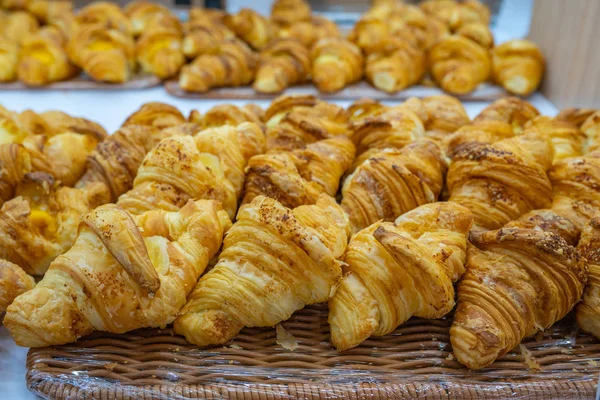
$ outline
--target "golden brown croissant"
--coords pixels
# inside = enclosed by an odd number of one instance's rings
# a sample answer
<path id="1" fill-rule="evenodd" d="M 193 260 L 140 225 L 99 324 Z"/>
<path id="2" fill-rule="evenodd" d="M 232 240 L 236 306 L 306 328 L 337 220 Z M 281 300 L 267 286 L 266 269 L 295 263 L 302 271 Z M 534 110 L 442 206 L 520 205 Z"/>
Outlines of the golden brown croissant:
<path id="1" fill-rule="evenodd" d="M 46 26 L 34 34 L 27 36 L 22 42 L 19 62 L 17 71 L 19 80 L 28 85 L 34 86 L 38 86 L 69 79 L 75 76 L 79 71 L 75 65 L 71 63 L 65 50 L 66 38 L 59 29 L 51 26 Z"/>
<path id="2" fill-rule="evenodd" d="M 18 44 L 19 44 L 30 34 L 37 32 L 39 28 L 39 23 L 33 15 L 25 11 L 18 11 L 9 14 L 2 22 L 4 26 L 0 29 L 0 33 L 3 33 L 4 37 L 9 40 Z"/>
<path id="3" fill-rule="evenodd" d="M 345 250 L 348 237 L 348 220 L 334 199 L 323 194 L 314 205 L 301 206 L 292 210 L 283 206 L 275 200 L 260 196 L 241 208 L 237 216 L 237 221 L 227 234 L 219 260 L 215 267 L 200 279 L 174 324 L 175 332 L 185 336 L 189 342 L 202 346 L 227 343 L 245 326 L 272 326 L 287 319 L 297 310 L 307 305 L 326 301 L 330 298 L 341 275 L 340 262 L 336 260 Z"/>
<path id="4" fill-rule="evenodd" d="M 59 186 L 51 175 L 41 172 L 26 174 L 16 189 L 16 197 L 4 203 L 0 211 L 0 259 L 5 259 L 19 265 L 28 273 L 34 275 L 42 275 L 55 257 L 69 249 L 73 243 L 76 235 L 79 218 L 95 207 L 108 201 L 105 185 L 98 183 L 83 189 L 76 189 Z"/>
<path id="5" fill-rule="evenodd" d="M 447 167 L 439 147 L 431 141 L 425 140 L 419 140 L 400 149 L 388 149 L 375 153 L 356 168 L 346 179 L 342 187 L 342 207 L 349 216 L 353 232 L 356 232 L 380 220 L 392 221 L 400 215 L 421 205 L 437 201 L 442 189 L 445 172 Z"/>
<path id="6" fill-rule="evenodd" d="M 3 314 L 16 297 L 25 292 L 34 288 L 35 284 L 34 278 L 30 276 L 21 268 L 17 265 L 8 261 L 0 259 L 0 314 Z"/>
<path id="7" fill-rule="evenodd" d="M 470 123 L 470 119 L 465 109 L 462 104 L 457 98 L 446 95 L 435 95 L 422 98 L 410 98 L 402 104 L 407 107 L 413 110 L 422 120 L 425 130 L 425 136 L 440 142 L 454 132 Z"/>
<path id="8" fill-rule="evenodd" d="M 288 25 L 298 21 L 305 21 L 311 19 L 311 9 L 309 4 L 303 0 L 275 0 L 271 9 L 271 18 L 275 23 L 283 25 Z"/>
<path id="9" fill-rule="evenodd" d="M 17 68 L 19 60 L 19 47 L 17 43 L 0 36 L 0 82 L 9 82 L 14 81 L 17 77 Z"/>
<path id="10" fill-rule="evenodd" d="M 242 8 L 236 15 L 227 15 L 224 20 L 224 24 L 240 38 L 251 46 L 254 50 L 263 50 L 275 37 L 275 27 L 270 20 L 251 9 L 247 8 Z"/>
<path id="11" fill-rule="evenodd" d="M 133 30 L 131 22 L 118 5 L 105 1 L 95 1 L 79 10 L 76 17 L 76 21 L 80 26 L 91 25 L 103 28 L 106 30 L 116 30 L 128 37 L 133 36 Z"/>
<path id="12" fill-rule="evenodd" d="M 186 296 L 221 244 L 221 239 L 230 222 L 225 214 L 214 201 L 200 200 L 189 203 L 177 212 L 154 210 L 134 217 L 118 206 L 111 204 L 97 208 L 82 219 L 76 241 L 71 249 L 54 260 L 44 278 L 35 288 L 18 297 L 8 308 L 4 323 L 19 346 L 35 347 L 70 343 L 96 329 L 119 333 L 142 327 L 163 327 L 173 321 L 186 300 Z"/>
<path id="13" fill-rule="evenodd" d="M 458 300 L 453 324 L 450 330 L 450 339 L 456 359 L 470 369 L 479 369 L 488 366 L 497 358 L 514 348 L 524 338 L 546 329 L 565 316 L 580 299 L 586 279 L 586 264 L 578 251 L 557 234 L 534 229 L 514 227 L 485 232 L 471 232 L 470 240 L 473 245 L 469 248 L 466 272 L 458 286 Z"/>
<path id="14" fill-rule="evenodd" d="M 335 294 L 329 301 L 329 320 L 332 344 L 340 351 L 355 347 L 372 335 L 382 336 L 390 333 L 412 316 L 434 319 L 442 317 L 454 308 L 454 292 L 453 283 L 461 277 L 465 269 L 468 233 L 474 218 L 468 209 L 450 201 L 423 205 L 398 217 L 394 222 L 377 222 L 354 235 L 351 239 L 344 257 L 344 276 Z"/>
<path id="15" fill-rule="evenodd" d="M 185 30 L 185 36 L 182 43 L 183 51 L 187 58 L 192 59 L 204 54 L 211 54 L 218 50 L 219 45 L 221 42 L 235 38 L 235 33 L 222 23 L 209 20 L 201 19 L 196 21 L 192 20 L 187 23 Z"/>
<path id="16" fill-rule="evenodd" d="M 522 133 L 525 125 L 528 121 L 540 115 L 539 111 L 530 103 L 517 97 L 505 97 L 494 102 L 481 111 L 479 115 L 475 118 L 473 122 L 476 123 L 483 121 L 497 121 L 506 123 L 510 125 L 515 133 L 516 134 Z"/>
<path id="17" fill-rule="evenodd" d="M 535 43 L 527 40 L 512 40 L 495 47 L 492 52 L 492 70 L 493 78 L 496 82 L 504 87 L 508 92 L 520 95 L 527 95 L 532 93 L 539 87 L 545 68 L 545 64 L 544 57 L 540 50 Z"/>
<path id="18" fill-rule="evenodd" d="M 269 119 L 267 133 L 267 147 L 270 152 L 286 151 L 304 147 L 308 144 L 324 139 L 348 134 L 348 115 L 342 107 L 329 103 L 317 101 L 313 107 L 305 107 L 300 105 L 302 101 L 311 99 L 300 97 L 282 97 L 280 102 L 272 104 L 266 112 L 268 117 L 277 110 L 281 110 L 281 119 L 274 125 L 270 124 L 279 117 L 275 115 Z M 283 112 L 286 102 L 292 111 Z"/>
<path id="19" fill-rule="evenodd" d="M 494 40 L 493 35 L 491 31 L 487 25 L 479 22 L 472 22 L 461 25 L 456 31 L 456 34 L 467 38 L 479 44 L 483 47 L 487 49 L 491 49 L 494 45 Z"/>
<path id="20" fill-rule="evenodd" d="M 98 24 L 90 24 L 79 27 L 70 39 L 67 45 L 67 53 L 72 61 L 86 72 L 94 80 L 113 83 L 123 83 L 129 79 L 135 68 L 135 45 L 132 37 L 116 29 L 108 29 Z"/>
<path id="21" fill-rule="evenodd" d="M 226 126 L 204 130 L 193 136 L 176 135 L 163 140 L 147 154 L 138 171 L 131 190 L 120 197 L 117 203 L 131 213 L 136 215 L 154 209 L 161 209 L 172 211 L 179 209 L 190 199 L 212 199 L 220 201 L 223 207 L 233 219 L 237 207 L 237 203 L 242 191 L 245 177 L 244 170 L 249 159 L 264 150 L 265 141 L 263 132 L 256 124 L 244 123 L 235 127 Z"/>
<path id="22" fill-rule="evenodd" d="M 545 171 L 551 166 L 553 155 L 553 148 L 549 137 L 531 133 L 499 141 L 489 145 L 478 145 L 465 147 L 454 155 L 447 176 L 447 183 L 450 194 L 450 201 L 454 201 L 470 209 L 475 218 L 475 229 L 497 229 L 531 210 L 550 207 L 552 197 L 552 187 Z"/>
<path id="23" fill-rule="evenodd" d="M 420 3 L 420 7 L 425 13 L 430 14 L 444 21 L 453 31 L 458 29 L 466 23 L 475 22 L 481 23 L 485 25 L 489 25 L 490 19 L 490 10 L 478 0 L 468 0 L 459 2 L 455 0 L 433 0 Z"/>
<path id="24" fill-rule="evenodd" d="M 317 105 L 328 104 L 319 100 L 315 96 L 309 95 L 281 95 L 273 100 L 265 112 L 264 119 L 268 128 L 272 128 L 278 125 L 279 123 L 288 112 L 298 109 L 307 110 Z M 342 110 L 344 109 L 340 108 L 338 109 Z"/>
<path id="25" fill-rule="evenodd" d="M 364 58 L 359 47 L 347 40 L 340 38 L 324 38 L 315 43 L 311 51 L 313 82 L 320 91 L 328 93 L 338 91 L 342 89 L 349 84 L 359 81 L 363 77 L 364 62 Z"/>
<path id="26" fill-rule="evenodd" d="M 146 31 L 156 18 L 162 16 L 170 17 L 172 14 L 168 8 L 158 4 L 143 0 L 139 0 L 128 3 L 123 10 L 125 14 L 129 19 L 131 23 L 131 32 L 136 38 Z"/>
<path id="27" fill-rule="evenodd" d="M 311 73 L 310 52 L 302 43 L 294 39 L 281 39 L 273 42 L 259 55 L 261 59 L 254 80 L 253 87 L 257 92 L 266 93 L 276 93 L 296 84 L 305 82 L 309 77 Z"/>
<path id="28" fill-rule="evenodd" d="M 286 26 L 280 26 L 277 32 L 278 37 L 283 38 L 290 38 L 298 40 L 304 45 L 309 48 L 315 43 L 321 39 L 329 37 L 340 37 L 340 33 L 336 23 L 324 17 L 314 15 L 311 19 L 306 21 L 298 21 Z"/>
<path id="29" fill-rule="evenodd" d="M 27 10 L 35 16 L 40 22 L 47 24 L 53 24 L 54 21 L 62 15 L 72 14 L 73 8 L 73 1 L 69 0 L 29 0 L 27 6 Z"/>
<path id="30" fill-rule="evenodd" d="M 144 125 L 160 129 L 162 129 L 185 123 L 186 120 L 183 114 L 176 108 L 168 104 L 157 102 L 151 102 L 145 104 L 138 110 L 128 117 L 122 126 L 137 125 Z"/>
<path id="31" fill-rule="evenodd" d="M 192 62 L 181 69 L 179 80 L 179 84 L 185 91 L 200 92 L 205 92 L 215 87 L 228 86 L 237 86 L 246 85 L 250 83 L 254 77 L 257 61 L 257 57 L 246 43 L 236 39 L 231 39 L 219 43 L 214 53 L 201 55 Z"/>
<path id="32" fill-rule="evenodd" d="M 598 111 L 590 108 L 572 108 L 567 108 L 560 111 L 556 118 L 556 119 L 570 122 L 581 128 L 584 123 L 594 114 Z"/>
<path id="33" fill-rule="evenodd" d="M 578 325 L 585 331 L 590 333 L 597 337 L 600 337 L 600 260 L 600 253 L 599 249 L 600 243 L 600 216 L 596 215 L 584 226 L 582 233 L 581 238 L 577 247 L 582 256 L 588 261 L 588 279 L 586 288 L 581 301 L 576 308 L 576 316 Z"/>
<path id="34" fill-rule="evenodd" d="M 375 18 L 380 19 L 384 19 L 392 12 L 396 9 L 404 4 L 403 0 L 374 0 L 370 2 L 372 6 L 362 15 L 365 17 Z"/>
<path id="35" fill-rule="evenodd" d="M 272 198 L 280 202 L 283 206 L 292 208 L 307 204 L 315 204 L 321 193 L 326 193 L 334 197 L 338 190 L 341 177 L 350 166 L 354 157 L 355 148 L 350 140 L 344 136 L 338 136 L 333 138 L 322 140 L 308 144 L 305 148 L 297 149 L 287 152 L 272 153 L 255 156 L 249 160 L 246 172 L 245 192 L 242 204 L 248 203 L 260 195 Z"/>
<path id="36" fill-rule="evenodd" d="M 188 119 L 192 123 L 196 124 L 201 129 L 226 125 L 231 125 L 236 126 L 244 122 L 253 122 L 264 130 L 263 116 L 264 112 L 260 107 L 253 104 L 249 104 L 242 107 L 229 104 L 221 104 L 213 107 L 203 114 L 196 110 L 192 110 Z"/>
<path id="37" fill-rule="evenodd" d="M 408 38 L 413 38 L 414 44 L 423 50 L 427 50 L 436 42 L 441 38 L 449 33 L 448 28 L 442 21 L 432 16 L 426 14 L 417 6 L 405 4 L 397 7 L 392 10 L 389 15 L 383 18 L 389 26 L 391 35 L 395 37 Z"/>
<path id="38" fill-rule="evenodd" d="M 180 31 L 169 27 L 162 27 L 158 26 L 156 27 L 147 29 L 140 37 L 136 44 L 136 57 L 143 71 L 153 74 L 162 79 L 167 79 L 177 74 L 186 61 L 183 51 L 182 42 L 183 38 Z"/>
<path id="39" fill-rule="evenodd" d="M 366 58 L 365 74 L 368 81 L 370 82 L 378 89 L 391 93 L 397 92 L 417 83 L 421 80 L 425 72 L 425 54 L 423 51 L 407 41 L 400 39 L 389 38 L 385 42 L 380 51 L 372 53 Z"/>
<path id="40" fill-rule="evenodd" d="M 428 62 L 432 76 L 439 86 L 445 91 L 457 95 L 462 95 L 467 94 L 476 89 L 479 84 L 485 82 L 489 78 L 491 71 L 491 63 L 488 50 L 472 40 L 463 36 L 457 35 L 453 35 L 442 39 L 432 46 L 428 54 Z"/>
<path id="41" fill-rule="evenodd" d="M 367 54 L 367 55 L 381 50 L 385 42 L 390 36 L 390 30 L 388 25 L 384 20 L 376 18 L 363 18 L 356 23 L 353 28 L 348 37 L 348 39 L 354 43 L 363 51 Z"/>
<path id="42" fill-rule="evenodd" d="M 466 148 L 471 147 L 478 144 L 482 145 L 491 144 L 504 139 L 513 138 L 515 134 L 512 128 L 508 123 L 490 120 L 491 121 L 481 121 L 463 126 L 457 130 L 451 135 L 446 137 L 443 141 L 443 147 L 445 148 L 446 154 L 449 158 L 453 158 L 458 153 Z"/>
<path id="43" fill-rule="evenodd" d="M 575 125 L 567 121 L 560 120 L 545 116 L 539 116 L 530 120 L 525 124 L 523 133 L 536 132 L 541 135 L 545 135 L 550 137 L 555 151 L 554 158 L 554 162 L 569 157 L 582 156 L 586 137 Z"/>

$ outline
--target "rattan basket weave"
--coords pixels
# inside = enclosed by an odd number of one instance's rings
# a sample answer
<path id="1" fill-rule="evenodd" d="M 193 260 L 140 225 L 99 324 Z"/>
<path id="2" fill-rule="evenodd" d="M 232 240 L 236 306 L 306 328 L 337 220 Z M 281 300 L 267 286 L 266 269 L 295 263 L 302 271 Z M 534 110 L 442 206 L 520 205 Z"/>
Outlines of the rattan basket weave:
<path id="1" fill-rule="evenodd" d="M 33 392 L 45 398 L 60 399 L 176 399 L 182 398 L 275 400 L 297 398 L 307 399 L 462 398 L 594 398 L 600 370 L 600 342 L 590 336 L 577 332 L 572 318 L 568 317 L 543 335 L 528 339 L 518 348 L 501 358 L 489 368 L 479 371 L 470 371 L 460 366 L 451 355 L 448 332 L 452 316 L 441 320 L 412 319 L 388 336 L 368 340 L 359 347 L 342 353 L 335 352 L 328 340 L 327 310 L 325 306 L 313 306 L 298 312 L 282 325 L 297 338 L 299 346 L 295 351 L 287 351 L 277 344 L 275 329 L 246 329 L 227 346 L 200 350 L 169 330 L 140 330 L 121 335 L 96 333 L 71 345 L 34 349 L 29 352 L 27 382 Z"/>

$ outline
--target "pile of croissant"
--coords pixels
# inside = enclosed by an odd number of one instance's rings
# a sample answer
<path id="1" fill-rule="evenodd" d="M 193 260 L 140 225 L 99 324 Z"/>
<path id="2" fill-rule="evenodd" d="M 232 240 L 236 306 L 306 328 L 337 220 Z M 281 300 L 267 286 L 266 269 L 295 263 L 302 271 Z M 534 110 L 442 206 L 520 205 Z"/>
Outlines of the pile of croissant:
<path id="1" fill-rule="evenodd" d="M 117 132 L 108 137 L 96 123 L 57 112 L 21 114 L 0 110 L 0 311 L 6 311 L 4 323 L 19 346 L 37 347 L 69 343 L 96 330 L 121 333 L 140 328 L 173 325 L 174 331 L 198 346 L 221 345 L 234 338 L 243 327 L 271 327 L 289 318 L 294 312 L 310 304 L 328 302 L 331 340 L 339 352 L 359 345 L 369 337 L 389 334 L 411 317 L 439 319 L 454 310 L 450 337 L 455 358 L 470 369 L 485 368 L 526 338 L 550 327 L 574 308 L 580 327 L 600 338 L 600 110 L 568 109 L 553 118 L 540 115 L 532 105 L 515 97 L 496 101 L 471 120 L 458 100 L 444 94 L 387 106 L 371 100 L 359 100 L 346 109 L 310 96 L 280 96 L 265 111 L 256 106 L 217 105 L 203 114 L 194 110 L 187 118 L 172 106 L 150 102 L 131 115 Z M 31 275 L 44 276 L 36 285 Z"/>
<path id="2" fill-rule="evenodd" d="M 181 89 L 192 92 L 205 92 L 218 87 L 251 85 L 259 93 L 278 93 L 291 86 L 311 82 L 323 93 L 336 92 L 364 78 L 377 89 L 393 93 L 422 82 L 435 84 L 448 93 L 462 95 L 472 92 L 483 82 L 494 81 L 511 93 L 527 96 L 538 88 L 544 72 L 544 57 L 536 45 L 528 40 L 513 40 L 496 46 L 489 27 L 490 11 L 478 0 L 427 0 L 416 6 L 403 3 L 399 0 L 379 0 L 358 20 L 346 39 L 332 20 L 313 14 L 306 0 L 278 0 L 273 3 L 270 17 L 265 17 L 250 9 L 243 9 L 236 14 L 228 14 L 221 10 L 192 8 L 184 24 L 167 8 L 144 0 L 131 2 L 123 9 L 109 2 L 93 2 L 74 14 L 70 0 L 2 0 L 0 4 L 11 12 L 0 12 L 0 83 L 18 79 L 28 85 L 37 86 L 69 79 L 83 71 L 95 81 L 125 83 L 139 70 L 164 79 L 177 78 Z"/>

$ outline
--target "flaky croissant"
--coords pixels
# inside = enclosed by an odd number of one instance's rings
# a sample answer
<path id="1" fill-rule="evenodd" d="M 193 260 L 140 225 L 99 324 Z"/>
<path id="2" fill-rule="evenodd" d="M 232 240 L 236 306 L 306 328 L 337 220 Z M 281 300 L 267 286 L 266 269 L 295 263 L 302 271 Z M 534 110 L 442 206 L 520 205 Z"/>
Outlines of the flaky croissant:
<path id="1" fill-rule="evenodd" d="M 151 102 L 143 104 L 139 109 L 129 116 L 123 124 L 123 126 L 136 125 L 144 125 L 162 129 L 185 123 L 186 119 L 182 113 L 177 108 L 165 103 L 157 102 Z"/>
<path id="2" fill-rule="evenodd" d="M 452 135 L 448 136 L 443 139 L 443 146 L 448 157 L 452 158 L 458 153 L 464 149 L 478 145 L 492 144 L 501 140 L 512 138 L 515 134 L 511 126 L 507 123 L 499 121 L 480 121 L 472 124 L 465 125 L 456 130 Z"/>
<path id="3" fill-rule="evenodd" d="M 0 314 L 3 314 L 16 297 L 25 292 L 34 288 L 35 284 L 34 278 L 29 275 L 21 268 L 17 265 L 8 261 L 0 259 Z"/>
<path id="4" fill-rule="evenodd" d="M 94 26 L 106 29 L 107 30 L 116 30 L 129 37 L 133 35 L 133 30 L 131 22 L 118 5 L 105 1 L 96 1 L 87 5 L 78 11 L 76 18 L 78 25 L 83 26 Z"/>
<path id="5" fill-rule="evenodd" d="M 575 125 L 569 122 L 545 116 L 538 116 L 527 122 L 524 127 L 523 133 L 535 132 L 541 135 L 545 135 L 551 138 L 554 149 L 554 162 L 565 158 L 579 156 L 583 154 L 586 137 Z"/>
<path id="6" fill-rule="evenodd" d="M 218 200 L 233 219 L 237 206 L 237 202 L 243 188 L 245 175 L 244 170 L 249 159 L 264 150 L 265 141 L 263 132 L 256 124 L 244 123 L 235 127 L 226 126 L 204 130 L 193 136 L 176 135 L 163 140 L 147 154 L 138 171 L 131 190 L 121 196 L 117 203 L 129 212 L 136 215 L 154 209 L 161 209 L 172 211 L 179 209 L 190 199 L 211 199 Z"/>
<path id="7" fill-rule="evenodd" d="M 213 8 L 194 7 L 190 7 L 188 15 L 188 20 L 193 23 L 199 22 L 201 21 L 217 23 L 223 23 L 227 14 L 225 10 Z"/>
<path id="8" fill-rule="evenodd" d="M 425 129 L 425 136 L 440 143 L 446 139 L 451 134 L 470 123 L 470 119 L 465 109 L 462 104 L 457 98 L 446 95 L 435 95 L 422 98 L 410 98 L 402 104 L 414 111 L 422 121 Z"/>
<path id="9" fill-rule="evenodd" d="M 235 33 L 222 23 L 204 19 L 198 20 L 190 20 L 186 25 L 184 38 L 182 44 L 183 51 L 188 59 L 194 59 L 199 56 L 205 54 L 210 54 L 214 52 L 218 49 L 218 44 L 226 40 L 235 38 Z"/>
<path id="10" fill-rule="evenodd" d="M 376 88 L 387 92 L 392 93 L 402 90 L 407 87 L 415 84 L 421 80 L 425 72 L 425 56 L 424 52 L 407 41 L 400 39 L 388 38 L 385 42 L 380 51 L 370 54 L 366 59 L 365 73 L 367 80 L 373 84 Z"/>
<path id="11" fill-rule="evenodd" d="M 257 69 L 253 87 L 257 92 L 266 93 L 275 93 L 280 92 L 286 88 L 307 81 L 311 73 L 310 53 L 308 48 L 298 41 L 294 39 L 283 39 L 272 42 L 260 55 L 260 63 Z"/>
<path id="12" fill-rule="evenodd" d="M 226 125 L 231 125 L 236 126 L 244 122 L 253 122 L 264 130 L 263 116 L 264 112 L 260 107 L 253 104 L 249 104 L 242 107 L 229 104 L 221 104 L 213 107 L 203 114 L 196 110 L 192 110 L 188 119 L 192 123 L 196 124 L 201 129 L 205 129 L 211 127 L 216 127 Z"/>
<path id="13" fill-rule="evenodd" d="M 95 80 L 112 83 L 122 83 L 129 80 L 135 68 L 135 45 L 132 37 L 116 29 L 109 29 L 97 24 L 90 24 L 79 27 L 70 39 L 67 45 L 67 53 L 73 62 L 80 67 L 91 77 Z"/>
<path id="14" fill-rule="evenodd" d="M 388 24 L 383 19 L 375 18 L 362 18 L 354 25 L 347 39 L 354 43 L 364 52 L 368 55 L 381 50 L 385 42 L 390 36 L 390 32 Z"/>
<path id="15" fill-rule="evenodd" d="M 484 82 L 489 78 L 491 71 L 491 66 L 490 57 L 487 49 L 470 39 L 459 35 L 453 35 L 442 39 L 432 46 L 428 54 L 428 62 L 432 76 L 437 83 L 444 91 L 457 95 L 462 95 L 467 94 L 476 89 L 479 84 Z"/>
<path id="16" fill-rule="evenodd" d="M 129 19 L 131 23 L 131 32 L 135 37 L 139 36 L 146 31 L 154 19 L 160 16 L 170 16 L 172 15 L 169 9 L 161 5 L 143 0 L 139 0 L 128 3 L 123 10 L 125 14 Z"/>
<path id="17" fill-rule="evenodd" d="M 597 337 L 600 337 L 600 253 L 600 216 L 596 215 L 589 220 L 583 229 L 581 237 L 577 248 L 581 254 L 588 262 L 588 279 L 586 288 L 581 301 L 576 308 L 576 316 L 578 325 L 585 331 L 590 333 Z"/>
<path id="18" fill-rule="evenodd" d="M 477 22 L 472 22 L 460 26 L 456 31 L 457 35 L 467 38 L 479 44 L 486 49 L 491 49 L 494 45 L 494 40 L 493 35 L 489 27 L 485 24 Z"/>
<path id="19" fill-rule="evenodd" d="M 221 244 L 221 239 L 230 222 L 225 214 L 214 201 L 201 200 L 189 203 L 178 212 L 153 210 L 134 217 L 118 206 L 111 204 L 99 207 L 82 219 L 74 246 L 54 261 L 41 282 L 33 289 L 16 298 L 8 308 L 4 323 L 19 346 L 35 347 L 70 343 L 96 329 L 119 333 L 142 327 L 163 327 L 174 320 L 186 300 L 186 296 Z"/>
<path id="20" fill-rule="evenodd" d="M 372 335 L 382 336 L 390 333 L 412 316 L 435 319 L 442 317 L 454 308 L 454 292 L 453 283 L 461 277 L 465 269 L 468 234 L 473 218 L 469 210 L 455 203 L 442 202 L 423 205 L 398 217 L 394 222 L 378 222 L 360 231 L 352 237 L 343 258 L 345 274 L 335 294 L 329 301 L 329 320 L 332 344 L 340 351 L 355 347 Z"/>
<path id="21" fill-rule="evenodd" d="M 26 174 L 16 189 L 16 197 L 4 203 L 0 211 L 0 259 L 5 259 L 19 265 L 28 273 L 34 275 L 42 275 L 54 258 L 71 247 L 76 235 L 78 222 L 81 217 L 95 207 L 108 201 L 106 194 L 106 187 L 102 184 L 98 183 L 83 189 L 60 187 L 50 175 L 40 172 Z"/>
<path id="22" fill-rule="evenodd" d="M 9 82 L 14 81 L 17 77 L 17 70 L 19 59 L 19 47 L 17 43 L 0 36 L 0 82 Z"/>
<path id="23" fill-rule="evenodd" d="M 246 43 L 236 39 L 231 39 L 219 43 L 214 53 L 210 54 L 205 54 L 198 57 L 190 64 L 184 66 L 181 70 L 179 80 L 179 84 L 185 91 L 200 92 L 205 92 L 215 87 L 228 86 L 238 86 L 245 85 L 251 82 L 254 77 L 257 61 L 257 57 Z"/>
<path id="24" fill-rule="evenodd" d="M 545 67 L 544 57 L 540 50 L 535 43 L 527 40 L 511 40 L 494 48 L 492 52 L 492 73 L 494 81 L 501 85 L 509 92 L 519 95 L 528 95 L 535 91 L 539 86 L 541 82 Z"/>
<path id="25" fill-rule="evenodd" d="M 287 319 L 297 310 L 307 305 L 326 301 L 330 298 L 341 275 L 340 262 L 336 260 L 345 250 L 348 237 L 348 220 L 334 199 L 324 194 L 314 205 L 301 206 L 291 210 L 283 206 L 275 200 L 260 196 L 241 208 L 237 216 L 237 221 L 227 234 L 219 260 L 215 267 L 200 279 L 174 324 L 175 332 L 185 336 L 189 342 L 202 346 L 227 343 L 245 326 L 272 326 Z"/>
<path id="26" fill-rule="evenodd" d="M 307 110 L 317 105 L 328 104 L 319 100 L 314 95 L 281 95 L 273 100 L 265 112 L 264 119 L 268 128 L 272 128 L 278 125 L 285 115 L 291 111 L 298 109 L 299 110 Z M 342 107 L 338 108 L 343 111 Z"/>
<path id="27" fill-rule="evenodd" d="M 298 21 L 286 26 L 279 26 L 277 32 L 277 36 L 284 39 L 289 38 L 298 40 L 304 45 L 309 48 L 315 43 L 321 39 L 329 37 L 340 37 L 340 33 L 336 23 L 324 17 L 313 15 L 310 20 L 304 21 Z"/>
<path id="28" fill-rule="evenodd" d="M 304 0 L 275 0 L 271 9 L 271 19 L 278 24 L 284 25 L 288 25 L 298 21 L 305 21 L 310 19 L 311 15 L 311 9 L 309 4 Z"/>
<path id="29" fill-rule="evenodd" d="M 9 14 L 2 22 L 2 26 L 0 29 L 0 35 L 13 42 L 19 44 L 29 35 L 38 31 L 39 27 L 39 23 L 33 15 L 24 11 L 18 11 Z"/>
<path id="30" fill-rule="evenodd" d="M 29 0 L 27 6 L 27 10 L 31 13 L 40 21 L 46 24 L 53 25 L 54 21 L 62 15 L 72 14 L 73 10 L 73 1 L 69 0 Z"/>
<path id="31" fill-rule="evenodd" d="M 345 39 L 332 37 L 319 40 L 312 48 L 311 53 L 313 81 L 319 90 L 327 93 L 339 91 L 349 84 L 359 81 L 363 77 L 364 62 L 364 58 L 359 47 L 353 43 Z"/>
<path id="32" fill-rule="evenodd" d="M 578 251 L 557 234 L 534 229 L 512 227 L 486 232 L 471 232 L 470 241 L 473 245 L 469 248 L 466 272 L 458 286 L 458 301 L 450 336 L 454 355 L 459 362 L 471 369 L 479 369 L 490 365 L 495 359 L 513 349 L 524 338 L 546 329 L 565 316 L 580 299 L 586 280 L 586 264 Z"/>
<path id="33" fill-rule="evenodd" d="M 452 30 L 456 30 L 465 24 L 473 22 L 481 23 L 485 25 L 489 25 L 491 15 L 489 9 L 484 4 L 477 0 L 456 1 L 456 0 L 432 0 L 423 2 L 419 5 L 424 12 L 440 19 L 446 23 Z"/>
<path id="34" fill-rule="evenodd" d="M 307 204 L 315 204 L 321 193 L 326 193 L 333 197 L 337 193 L 341 177 L 351 165 L 355 150 L 351 141 L 346 136 L 338 136 L 333 138 L 322 140 L 308 144 L 305 148 L 297 149 L 287 152 L 272 153 L 255 156 L 249 160 L 246 170 L 245 192 L 242 204 L 248 203 L 260 195 L 272 198 L 280 202 L 283 206 L 292 208 Z"/>
<path id="35" fill-rule="evenodd" d="M 465 147 L 454 155 L 447 176 L 447 183 L 451 200 L 468 207 L 475 216 L 475 229 L 497 229 L 531 210 L 550 207 L 552 199 L 552 187 L 545 171 L 551 166 L 553 155 L 553 148 L 549 137 L 532 133 L 498 141 L 489 145 L 477 145 Z"/>
<path id="36" fill-rule="evenodd" d="M 540 115 L 539 111 L 531 103 L 516 97 L 506 97 L 495 101 L 480 112 L 472 122 L 477 123 L 484 121 L 496 121 L 506 123 L 510 125 L 515 134 L 519 134 L 523 132 L 524 127 L 528 121 Z"/>
<path id="37" fill-rule="evenodd" d="M 162 79 L 167 79 L 177 74 L 186 61 L 182 45 L 182 33 L 172 28 L 159 26 L 154 28 L 150 28 L 141 35 L 136 44 L 136 57 L 143 71 L 153 74 Z"/>
<path id="38" fill-rule="evenodd" d="M 276 30 L 272 21 L 253 10 L 248 8 L 242 8 L 237 14 L 231 15 L 227 15 L 224 20 L 224 24 L 240 38 L 251 46 L 254 50 L 263 50 L 275 38 Z"/>
<path id="39" fill-rule="evenodd" d="M 356 168 L 346 179 L 342 187 L 342 207 L 349 217 L 353 232 L 356 232 L 380 220 L 392 221 L 400 215 L 421 205 L 437 201 L 442 189 L 445 171 L 447 167 L 439 147 L 431 141 L 425 140 L 419 140 L 400 149 L 388 149 L 375 153 Z"/>
<path id="40" fill-rule="evenodd" d="M 38 86 L 69 79 L 75 76 L 79 71 L 75 65 L 71 63 L 65 50 L 66 38 L 58 28 L 48 26 L 41 29 L 34 34 L 28 36 L 23 40 L 20 54 L 20 58 L 17 71 L 19 80 L 28 85 L 34 86 Z"/>
<path id="41" fill-rule="evenodd" d="M 394 8 L 389 14 L 381 18 L 386 21 L 390 29 L 390 32 L 393 37 L 406 39 L 411 38 L 414 42 L 413 44 L 423 50 L 427 50 L 434 44 L 444 36 L 448 34 L 448 27 L 439 19 L 426 14 L 422 10 L 416 6 L 407 4 L 403 4 Z"/>

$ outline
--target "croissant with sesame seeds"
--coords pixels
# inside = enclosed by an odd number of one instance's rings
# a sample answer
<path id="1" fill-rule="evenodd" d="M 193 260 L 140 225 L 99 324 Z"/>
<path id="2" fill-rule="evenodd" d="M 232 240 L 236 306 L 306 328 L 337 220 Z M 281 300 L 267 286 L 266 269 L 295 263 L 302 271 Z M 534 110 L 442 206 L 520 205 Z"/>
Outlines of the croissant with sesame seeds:
<path id="1" fill-rule="evenodd" d="M 229 231 L 224 241 L 223 249 L 214 268 L 201 278 L 188 299 L 187 303 L 174 323 L 175 332 L 185 336 L 188 341 L 199 346 L 223 344 L 230 340 L 245 326 L 273 326 L 289 318 L 295 311 L 308 305 L 327 301 L 332 295 L 341 275 L 340 261 L 336 260 L 345 250 L 349 233 L 347 217 L 331 196 L 323 194 L 314 205 L 305 205 L 292 209 L 286 208 L 274 199 L 259 196 L 239 209 L 236 222 Z"/>
<path id="2" fill-rule="evenodd" d="M 383 336 L 393 331 L 412 316 L 436 319 L 450 312 L 454 306 L 454 292 L 453 283 L 461 277 L 465 269 L 468 234 L 473 218 L 468 209 L 451 202 L 441 202 L 421 206 L 400 216 L 393 222 L 377 222 L 355 234 L 351 239 L 343 258 L 345 274 L 335 294 L 329 301 L 329 320 L 332 344 L 340 351 L 355 347 L 372 335 Z"/>

